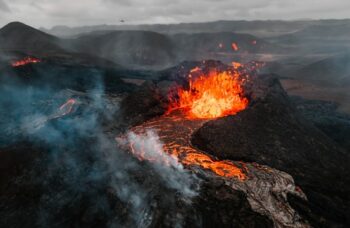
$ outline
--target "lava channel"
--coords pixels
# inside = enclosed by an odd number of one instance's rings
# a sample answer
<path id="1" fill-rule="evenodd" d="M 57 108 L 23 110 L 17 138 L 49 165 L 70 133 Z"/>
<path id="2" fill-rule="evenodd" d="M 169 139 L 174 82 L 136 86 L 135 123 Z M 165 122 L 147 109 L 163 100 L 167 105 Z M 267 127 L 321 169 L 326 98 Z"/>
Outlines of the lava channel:
<path id="1" fill-rule="evenodd" d="M 222 74 L 211 73 L 209 76 L 210 83 L 205 81 L 205 75 L 201 75 L 197 80 L 190 81 L 190 86 L 187 92 L 183 89 L 178 89 L 179 93 L 178 100 L 172 106 L 167 114 L 150 120 L 130 129 L 130 132 L 137 135 L 146 135 L 148 131 L 155 131 L 162 143 L 162 148 L 155 146 L 156 155 L 150 156 L 143 150 L 150 145 L 134 147 L 135 142 L 129 142 L 130 151 L 138 160 L 153 162 L 161 162 L 165 165 L 169 165 L 169 160 L 164 158 L 173 157 L 185 167 L 195 173 L 200 169 L 206 171 L 208 176 L 223 178 L 226 184 L 236 190 L 243 191 L 247 196 L 248 201 L 254 211 L 267 216 L 274 222 L 275 227 L 310 227 L 289 204 L 287 200 L 287 194 L 290 193 L 306 200 L 306 195 L 295 184 L 292 176 L 284 172 L 262 165 L 240 161 L 220 160 L 192 146 L 191 141 L 192 134 L 206 122 L 217 117 L 233 114 L 245 109 L 249 101 L 242 96 L 242 89 L 238 80 L 238 75 L 229 75 L 231 73 L 226 72 Z M 214 112 L 211 108 L 201 107 L 197 109 L 196 104 L 200 106 L 210 104 L 201 96 L 212 96 L 213 100 L 222 96 L 232 96 L 224 102 L 238 102 L 234 104 L 214 106 Z M 216 88 L 212 88 L 209 86 L 218 86 L 218 83 L 225 86 L 220 91 Z M 200 72 L 200 69 L 194 68 L 191 73 L 196 72 Z M 233 80 L 225 77 L 233 76 Z M 214 75 L 219 75 L 219 79 L 215 78 Z M 213 90 L 208 92 L 202 89 L 206 89 Z M 197 114 L 197 110 L 202 111 Z M 117 137 L 117 142 L 121 139 Z"/>

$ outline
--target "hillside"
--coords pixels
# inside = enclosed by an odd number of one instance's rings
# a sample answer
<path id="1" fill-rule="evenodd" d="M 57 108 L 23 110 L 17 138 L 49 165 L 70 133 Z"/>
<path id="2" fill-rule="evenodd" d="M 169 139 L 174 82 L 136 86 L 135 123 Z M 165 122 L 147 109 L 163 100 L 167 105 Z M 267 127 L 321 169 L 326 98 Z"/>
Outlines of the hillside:
<path id="1" fill-rule="evenodd" d="M 80 37 L 72 41 L 76 51 L 94 55 L 114 61 L 127 66 L 132 65 L 151 66 L 166 65 L 175 61 L 175 52 L 173 42 L 166 36 L 158 33 L 143 31 L 117 31 L 115 32 L 110 32 L 98 34 L 88 34 Z"/>
<path id="2" fill-rule="evenodd" d="M 328 85 L 337 85 L 339 86 L 350 85 L 350 52 L 345 54 L 341 54 L 313 63 L 302 68 L 293 73 L 296 77 L 305 80 L 314 81 Z"/>
<path id="3" fill-rule="evenodd" d="M 57 38 L 51 35 L 47 34 L 29 26 L 19 22 L 12 22 L 0 29 L 0 49 L 8 51 L 19 51 L 35 53 L 42 53 L 55 52 L 59 51 L 62 52 L 63 50 L 60 46 L 60 39 Z"/>

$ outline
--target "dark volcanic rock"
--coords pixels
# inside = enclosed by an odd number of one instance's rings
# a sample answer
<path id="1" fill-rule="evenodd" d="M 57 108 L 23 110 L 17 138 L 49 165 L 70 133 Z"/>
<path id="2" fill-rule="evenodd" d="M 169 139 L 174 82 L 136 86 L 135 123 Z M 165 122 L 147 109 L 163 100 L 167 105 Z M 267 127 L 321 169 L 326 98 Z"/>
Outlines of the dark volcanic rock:
<path id="1" fill-rule="evenodd" d="M 128 95 L 121 103 L 121 112 L 120 114 L 124 124 L 127 126 L 131 126 L 142 123 L 150 118 L 164 114 L 167 106 L 166 101 L 162 95 L 158 87 L 152 82 L 148 81 L 142 85 L 140 89 Z"/>
<path id="2" fill-rule="evenodd" d="M 143 179 L 143 184 L 145 188 L 154 189 L 149 193 L 153 196 L 150 203 L 152 206 L 152 210 L 149 215 L 150 219 L 149 223 L 149 227 L 199 227 L 197 228 L 216 227 L 273 227 L 273 222 L 268 218 L 252 210 L 243 192 L 237 191 L 224 184 L 222 180 L 219 180 L 210 178 L 203 180 L 198 196 L 195 196 L 192 200 L 182 198 L 178 193 L 170 189 L 164 188 L 157 178 L 157 175 L 144 177 L 145 173 L 151 174 L 149 171 L 144 171 L 140 178 Z"/>
<path id="3" fill-rule="evenodd" d="M 0 78 L 1 86 L 20 86 L 27 87 L 31 86 L 41 88 L 49 88 L 59 90 L 67 88 L 83 91 L 96 89 L 96 88 L 100 87 L 110 93 L 126 93 L 134 90 L 136 86 L 129 83 L 126 83 L 121 79 L 122 75 L 129 73 L 131 74 L 134 72 L 121 69 L 108 68 L 82 65 L 78 64 L 65 64 L 56 59 L 54 60 L 48 60 L 46 59 L 41 62 L 36 64 L 30 64 L 15 68 L 8 66 L 0 69 L 2 73 Z M 142 75 L 142 72 L 138 74 Z"/>
<path id="4" fill-rule="evenodd" d="M 339 106 L 337 103 L 329 101 L 309 100 L 304 99 L 300 97 L 292 97 L 292 102 L 296 105 L 297 109 L 301 112 L 306 119 L 310 121 L 327 135 L 348 151 L 350 151 L 350 115 L 343 113 L 338 112 L 337 110 Z"/>
<path id="5" fill-rule="evenodd" d="M 59 39 L 51 35 L 45 33 L 19 22 L 12 22 L 0 29 L 0 49 L 8 50 L 12 50 L 23 51 L 31 53 L 40 53 L 57 52 L 64 53 L 63 49 L 59 46 Z"/>
<path id="6" fill-rule="evenodd" d="M 125 227 L 216 227 L 273 227 L 272 221 L 252 210 L 243 192 L 234 190 L 221 181 L 214 178 L 203 179 L 198 195 L 191 199 L 184 198 L 181 194 L 173 189 L 169 189 L 151 165 L 146 163 L 132 163 L 132 169 L 120 169 L 120 164 L 131 164 L 130 159 L 126 158 L 127 154 L 121 151 L 110 151 L 116 155 L 114 159 L 105 153 L 98 152 L 95 145 L 96 141 L 92 138 L 80 141 L 76 148 L 62 144 L 62 151 L 54 151 L 60 155 L 57 160 L 53 160 L 51 149 L 44 146 L 39 147 L 29 143 L 24 143 L 20 146 L 3 147 L 0 152 L 2 173 L 8 174 L 0 177 L 0 207 L 0 227 Z M 130 176 L 129 182 L 123 185 L 136 185 L 137 188 L 133 194 L 142 196 L 143 191 L 147 193 L 142 200 L 148 203 L 138 208 L 133 208 L 132 195 L 126 200 L 118 190 L 126 187 L 113 185 L 113 177 L 105 163 L 106 157 L 115 161 L 116 166 L 115 171 Z M 71 160 L 78 162 L 74 167 L 70 167 Z M 116 179 L 117 183 L 122 184 L 122 180 Z"/>
<path id="7" fill-rule="evenodd" d="M 251 100 L 249 108 L 235 115 L 222 118 L 208 122 L 194 134 L 192 142 L 197 147 L 222 159 L 240 160 L 257 162 L 286 172 L 292 175 L 297 183 L 307 195 L 312 213 L 303 213 L 316 227 L 323 226 L 350 224 L 346 217 L 349 213 L 349 197 L 350 189 L 349 168 L 350 160 L 348 154 L 332 140 L 300 116 L 292 104 L 276 78 L 270 75 L 260 75 L 252 80 L 253 82 L 247 90 Z"/>
<path id="8" fill-rule="evenodd" d="M 273 227 L 273 222 L 266 217 L 252 211 L 251 207 L 248 202 L 244 193 L 239 191 L 235 191 L 228 186 L 220 183 L 220 181 L 216 182 L 211 180 L 202 185 L 203 190 L 200 196 L 196 199 L 195 204 L 201 213 L 202 219 L 202 223 L 200 227 L 253 227 Z"/>

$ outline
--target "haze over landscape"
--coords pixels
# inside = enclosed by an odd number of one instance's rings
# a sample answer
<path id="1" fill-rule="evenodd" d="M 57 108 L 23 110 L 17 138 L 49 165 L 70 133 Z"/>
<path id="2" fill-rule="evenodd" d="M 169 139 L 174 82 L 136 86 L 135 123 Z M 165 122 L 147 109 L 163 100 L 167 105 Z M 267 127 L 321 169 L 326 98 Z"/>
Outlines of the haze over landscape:
<path id="1" fill-rule="evenodd" d="M 0 0 L 0 227 L 293 227 L 349 227 L 350 201 L 350 42 L 350 2 L 343 0 L 298 1 L 256 0 L 239 2 L 227 0 L 184 1 L 154 0 L 149 1 L 125 0 L 48 1 Z"/>

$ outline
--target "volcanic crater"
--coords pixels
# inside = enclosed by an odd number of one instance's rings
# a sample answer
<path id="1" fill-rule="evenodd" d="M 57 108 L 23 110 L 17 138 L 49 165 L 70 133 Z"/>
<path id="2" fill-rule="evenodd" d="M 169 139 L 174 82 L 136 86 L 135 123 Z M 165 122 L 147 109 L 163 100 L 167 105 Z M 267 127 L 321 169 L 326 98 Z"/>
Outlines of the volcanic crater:
<path id="1" fill-rule="evenodd" d="M 159 107 L 158 117 L 148 118 L 130 129 L 135 135 L 143 135 L 152 130 L 157 133 L 162 144 L 162 148 L 154 148 L 155 154 L 147 154 L 143 144 L 135 145 L 131 142 L 131 153 L 141 161 L 159 162 L 169 166 L 168 156 L 163 157 L 163 152 L 193 172 L 221 179 L 233 189 L 244 192 L 252 209 L 272 220 L 275 227 L 301 227 L 334 225 L 340 220 L 346 221 L 344 211 L 339 210 L 339 205 L 346 205 L 346 203 L 338 201 L 338 196 L 346 197 L 348 178 L 345 174 L 350 157 L 319 130 L 309 123 L 298 113 L 277 79 L 276 75 L 258 74 L 259 68 L 264 64 L 253 62 L 240 66 L 228 67 L 216 61 L 204 61 L 196 67 L 185 70 L 181 67 L 163 76 L 162 80 L 146 86 L 158 102 L 153 104 Z M 219 81 L 222 72 L 230 72 L 237 82 L 236 93 L 227 93 L 237 95 L 236 104 L 240 108 L 225 112 L 214 110 L 225 106 L 216 101 L 210 101 L 209 85 L 219 88 L 219 94 L 224 96 L 227 90 Z M 196 115 L 198 100 L 205 103 L 210 107 L 198 109 L 206 115 Z M 205 78 L 209 80 L 201 85 L 206 88 L 206 93 L 201 93 L 198 83 Z M 336 183 L 341 184 L 341 188 L 332 188 Z M 136 113 L 141 110 L 129 107 Z M 213 75 L 218 77 L 212 81 L 210 79 Z M 334 208 L 334 212 L 329 212 L 329 208 Z M 230 82 L 224 78 L 224 84 Z M 163 85 L 169 85 L 166 90 Z M 334 202 L 338 202 L 335 209 Z M 141 97 L 137 94 L 132 96 Z"/>

